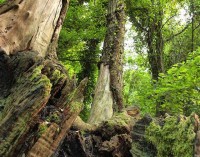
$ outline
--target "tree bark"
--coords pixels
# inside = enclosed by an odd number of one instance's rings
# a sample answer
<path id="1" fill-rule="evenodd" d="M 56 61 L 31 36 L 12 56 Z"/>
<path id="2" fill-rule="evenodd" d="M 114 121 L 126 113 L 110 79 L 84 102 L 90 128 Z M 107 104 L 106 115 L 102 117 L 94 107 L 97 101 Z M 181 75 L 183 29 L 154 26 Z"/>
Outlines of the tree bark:
<path id="1" fill-rule="evenodd" d="M 110 0 L 108 4 L 107 26 L 107 30 L 103 48 L 102 57 L 100 63 L 100 72 L 95 92 L 94 100 L 91 113 L 89 120 L 89 123 L 99 123 L 107 119 L 112 117 L 113 111 L 121 111 L 123 108 L 123 98 L 122 94 L 123 80 L 122 81 L 123 63 L 124 40 L 125 28 L 125 20 L 124 5 L 124 1 Z M 97 115 L 101 112 L 101 116 Z"/>
<path id="2" fill-rule="evenodd" d="M 0 45 L 1 51 L 7 54 L 7 55 L 14 54 L 20 51 L 25 51 L 27 50 L 37 52 L 40 56 L 44 57 L 50 52 L 47 52 L 48 49 L 52 44 L 57 42 L 58 37 L 66 11 L 68 6 L 69 0 L 55 0 L 53 4 L 51 1 L 47 0 L 42 1 L 38 0 L 33 1 L 29 0 L 12 0 L 7 3 L 0 8 Z"/>
<path id="3" fill-rule="evenodd" d="M 164 68 L 163 51 L 164 43 L 162 33 L 162 25 L 163 27 L 162 21 L 163 15 L 163 11 L 160 5 L 160 2 L 158 2 L 158 10 L 159 8 L 157 15 L 154 16 L 156 16 L 153 20 L 153 22 L 150 22 L 149 27 L 149 29 L 147 33 L 148 34 L 146 38 L 147 43 L 148 47 L 148 57 L 151 71 L 152 75 L 152 79 L 157 81 L 159 76 L 159 73 L 164 73 Z"/>
<path id="4" fill-rule="evenodd" d="M 6 157 L 15 156 L 32 156 L 43 157 L 52 156 L 63 142 L 68 130 L 82 109 L 83 105 L 83 92 L 88 79 L 84 79 L 76 89 L 74 89 L 74 80 L 70 79 L 65 69 L 56 59 L 56 47 L 59 34 L 68 6 L 69 0 L 56 0 L 52 3 L 51 1 L 47 0 L 42 1 L 38 0 L 33 1 L 29 0 L 10 0 L 0 8 L 0 83 L 0 144 L 0 156 Z"/>

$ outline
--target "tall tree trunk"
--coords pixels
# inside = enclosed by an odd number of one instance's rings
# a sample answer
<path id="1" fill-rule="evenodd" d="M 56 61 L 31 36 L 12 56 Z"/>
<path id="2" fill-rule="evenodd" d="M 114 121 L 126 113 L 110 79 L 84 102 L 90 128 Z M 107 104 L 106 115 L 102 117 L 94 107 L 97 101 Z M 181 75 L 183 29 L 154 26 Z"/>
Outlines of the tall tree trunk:
<path id="1" fill-rule="evenodd" d="M 163 12 L 161 9 L 162 9 L 161 7 L 159 11 L 157 17 L 155 17 L 154 22 L 153 21 L 149 27 L 149 29 L 148 34 L 146 40 L 147 40 L 148 50 L 148 57 L 151 70 L 152 76 L 152 77 L 154 80 L 158 80 L 159 74 L 160 73 L 164 73 L 164 68 L 163 53 L 163 49 L 164 43 L 162 33 L 162 20 Z"/>
<path id="2" fill-rule="evenodd" d="M 125 23 L 124 1 L 114 0 L 110 0 L 108 6 L 107 25 L 107 29 L 106 36 L 104 42 L 103 51 L 101 60 L 100 65 L 100 72 L 95 92 L 94 100 L 89 121 L 89 123 L 99 123 L 107 119 L 112 117 L 113 109 L 116 111 L 121 111 L 123 107 L 122 87 L 123 85 L 122 79 L 123 65 L 122 65 L 124 46 Z"/>
<path id="3" fill-rule="evenodd" d="M 195 21 L 194 17 L 195 19 L 194 15 L 195 17 L 194 12 L 194 2 L 195 1 L 191 0 L 190 4 L 191 2 L 190 6 L 191 4 L 191 10 L 192 22 L 192 26 L 191 30 L 192 28 L 191 33 L 191 52 L 195 51 L 194 50 L 194 25 Z"/>
<path id="4" fill-rule="evenodd" d="M 68 6 L 69 0 L 54 0 L 53 2 L 48 0 L 10 0 L 4 5 L 0 7 L 0 88 L 0 149 L 0 156 L 6 157 L 15 156 L 30 156 L 45 157 L 53 155 L 56 150 L 60 145 L 65 137 L 67 131 L 70 127 L 82 108 L 83 96 L 83 91 L 87 83 L 87 79 L 82 81 L 75 91 L 73 81 L 69 77 L 63 66 L 56 60 L 56 47 L 59 34 Z"/>
<path id="5" fill-rule="evenodd" d="M 158 1 L 158 5 L 157 3 L 159 10 L 158 9 L 158 14 L 155 18 L 154 16 L 154 21 L 150 23 L 148 34 L 146 40 L 147 40 L 148 50 L 148 57 L 151 71 L 152 77 L 153 80 L 158 81 L 159 75 L 159 73 L 163 73 L 165 72 L 164 67 L 164 51 L 163 53 L 164 43 L 162 33 L 162 29 L 163 23 L 162 25 L 163 12 L 162 8 L 160 5 L 160 1 Z M 158 102 L 157 101 L 156 108 L 156 115 L 159 116 L 163 114 L 164 112 L 165 111 L 161 111 L 161 106 L 163 103 L 164 99 L 162 96 Z M 155 82 L 154 83 L 155 85 Z"/>

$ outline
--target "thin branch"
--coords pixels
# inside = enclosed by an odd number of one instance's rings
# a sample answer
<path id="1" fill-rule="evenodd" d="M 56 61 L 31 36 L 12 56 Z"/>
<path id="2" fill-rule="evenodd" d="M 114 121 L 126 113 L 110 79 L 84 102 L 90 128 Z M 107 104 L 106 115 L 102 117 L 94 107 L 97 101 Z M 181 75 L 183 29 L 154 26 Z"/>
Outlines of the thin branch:
<path id="1" fill-rule="evenodd" d="M 199 29 L 200 23 L 192 30 L 195 31 L 198 27 Z"/>
<path id="2" fill-rule="evenodd" d="M 165 40 L 165 42 L 169 42 L 171 40 L 175 37 L 181 34 L 188 28 L 191 23 L 188 23 L 181 31 L 177 33 L 172 35 L 172 36 Z"/>
<path id="3" fill-rule="evenodd" d="M 148 30 L 143 27 L 137 20 L 135 17 L 132 17 L 133 22 L 134 24 L 132 25 L 136 25 L 135 26 L 143 31 L 147 32 Z"/>
<path id="4" fill-rule="evenodd" d="M 162 24 L 162 28 L 173 18 L 177 15 L 175 13 L 174 15 L 167 19 L 163 25 Z"/>
<path id="5" fill-rule="evenodd" d="M 94 64 L 98 63 L 98 61 L 86 59 L 75 59 L 67 58 L 63 58 L 64 60 L 74 62 L 85 62 L 96 63 Z"/>

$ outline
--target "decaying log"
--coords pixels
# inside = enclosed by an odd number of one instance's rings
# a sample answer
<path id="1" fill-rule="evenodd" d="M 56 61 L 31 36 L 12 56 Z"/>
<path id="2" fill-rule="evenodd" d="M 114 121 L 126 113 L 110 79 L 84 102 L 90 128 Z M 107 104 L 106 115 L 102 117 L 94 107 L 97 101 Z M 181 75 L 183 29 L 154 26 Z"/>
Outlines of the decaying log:
<path id="1" fill-rule="evenodd" d="M 58 62 L 54 60 L 45 60 L 37 55 L 37 52 L 19 52 L 10 57 L 4 57 L 4 61 L 3 64 L 8 67 L 13 67 L 8 72 L 12 73 L 11 78 L 9 74 L 5 76 L 11 83 L 9 86 L 11 87 L 4 91 L 5 95 L 0 97 L 1 106 L 0 123 L 1 130 L 0 131 L 0 156 L 20 156 L 24 154 L 35 154 L 39 155 L 42 151 L 38 154 L 33 151 L 38 150 L 38 146 L 42 149 L 40 141 L 44 138 L 49 139 L 46 141 L 49 145 L 49 151 L 44 151 L 50 156 L 62 142 L 65 137 L 66 133 L 78 115 L 82 108 L 83 94 L 84 87 L 86 87 L 87 79 L 83 80 L 75 91 L 73 92 L 74 88 L 72 80 L 68 76 L 62 65 Z M 41 127 L 46 128 L 45 133 L 41 133 Z M 4 84 L 6 80 L 5 78 L 0 78 L 3 82 Z"/>
<path id="2" fill-rule="evenodd" d="M 31 122 L 35 119 L 36 120 L 36 116 L 45 105 L 47 103 L 50 96 L 51 86 L 52 86 L 49 80 L 46 76 L 42 74 L 40 68 L 33 68 L 37 66 L 31 61 L 23 65 L 18 63 L 26 62 L 31 57 L 32 59 L 33 52 L 28 53 L 27 51 L 27 55 L 23 56 L 24 53 L 22 53 L 13 57 L 7 61 L 9 66 L 13 68 L 12 77 L 8 78 L 13 83 L 11 89 L 7 91 L 7 95 L 1 98 L 1 103 L 3 110 L 1 111 L 0 122 L 1 129 L 0 132 L 0 156 L 9 156 L 9 154 L 13 154 L 15 149 L 20 145 L 21 141 L 31 126 Z M 18 76 L 21 75 L 21 77 Z"/>
<path id="3" fill-rule="evenodd" d="M 56 60 L 56 49 L 59 33 L 62 26 L 67 9 L 69 4 L 69 0 L 55 0 L 53 3 L 48 0 L 10 0 L 0 6 L 0 128 L 0 156 L 6 157 L 9 156 L 49 156 L 53 154 L 62 142 L 66 135 L 67 131 L 70 127 L 82 108 L 83 95 L 82 95 L 87 79 L 82 81 L 76 90 L 74 89 L 73 82 L 69 77 L 64 67 Z M 42 142 L 46 143 L 46 147 L 41 147 Z M 48 151 L 40 152 L 45 148 L 49 148 Z M 41 151 L 37 152 L 39 146 Z M 43 152 L 47 153 L 42 155 Z"/>
<path id="4" fill-rule="evenodd" d="M 106 156 L 112 157 L 110 156 L 119 157 L 131 157 L 131 154 L 129 150 L 131 149 L 131 142 L 130 129 L 131 117 L 124 112 L 125 113 L 121 113 L 118 115 L 114 115 L 114 117 L 107 121 L 106 121 L 99 125 L 97 129 L 91 131 L 91 130 L 84 131 L 80 130 L 75 130 L 78 128 L 72 128 L 68 134 L 63 144 L 58 153 L 57 157 L 62 157 L 66 156 L 73 157 L 108 157 Z"/>
<path id="5" fill-rule="evenodd" d="M 28 153 L 27 157 L 49 157 L 53 155 L 56 151 L 59 146 L 60 145 L 61 145 L 63 140 L 65 137 L 67 132 L 76 118 L 79 114 L 81 110 L 82 110 L 84 97 L 83 96 L 83 91 L 87 83 L 87 79 L 86 79 L 82 81 L 73 94 L 71 102 L 66 106 L 63 112 L 64 112 L 65 116 L 63 120 L 62 125 L 60 126 L 54 123 L 50 125 L 50 126 L 45 132 L 38 140 L 32 148 Z"/>
<path id="6" fill-rule="evenodd" d="M 144 156 L 145 157 L 152 157 L 156 156 L 156 150 L 154 146 L 145 139 L 145 131 L 148 126 L 149 126 L 152 121 L 152 118 L 149 116 L 144 116 L 144 117 L 138 120 L 133 126 L 131 134 L 133 142 L 132 145 L 131 152 L 133 156 L 138 157 Z"/>
<path id="7" fill-rule="evenodd" d="M 151 157 L 160 156 L 164 157 L 175 156 L 191 156 L 193 155 L 197 157 L 199 156 L 199 119 L 197 115 L 193 113 L 190 117 L 180 116 L 172 116 L 166 115 L 166 117 L 153 118 L 147 115 L 139 118 L 131 117 L 124 113 L 116 115 L 111 119 L 100 124 L 96 130 L 84 132 L 80 130 L 70 130 L 59 152 L 58 156 L 61 157 L 67 156 L 72 157 L 103 157 L 107 156 L 112 157 L 126 157 L 130 156 L 137 157 Z M 150 140 L 153 138 L 153 141 Z M 156 141 L 158 142 L 156 145 Z M 161 153 L 165 152 L 165 154 Z"/>
<path id="8" fill-rule="evenodd" d="M 97 129 L 97 125 L 93 125 L 85 122 L 78 116 L 74 122 L 72 126 L 72 128 L 76 130 L 87 131 L 93 131 Z"/>

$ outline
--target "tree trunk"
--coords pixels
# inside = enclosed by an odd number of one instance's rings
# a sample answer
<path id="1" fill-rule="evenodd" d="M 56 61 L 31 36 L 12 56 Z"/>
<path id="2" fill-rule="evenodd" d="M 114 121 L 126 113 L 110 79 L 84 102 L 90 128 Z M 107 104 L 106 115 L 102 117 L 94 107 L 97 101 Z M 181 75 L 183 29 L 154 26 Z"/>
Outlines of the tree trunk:
<path id="1" fill-rule="evenodd" d="M 164 46 L 162 34 L 162 19 L 161 19 L 163 15 L 162 11 L 160 9 L 158 17 L 155 19 L 154 19 L 155 21 L 149 26 L 149 30 L 147 34 L 148 34 L 146 40 L 147 40 L 148 50 L 148 57 L 151 71 L 152 75 L 152 79 L 157 81 L 159 76 L 159 73 L 164 73 L 164 69 L 163 52 L 163 46 Z"/>
<path id="2" fill-rule="evenodd" d="M 56 59 L 56 47 L 59 34 L 68 6 L 69 1 L 65 0 L 56 0 L 53 2 L 46 0 L 41 1 L 37 0 L 33 1 L 29 0 L 10 0 L 4 5 L 0 7 L 0 77 L 0 138 L 0 156 L 6 157 L 13 156 L 30 156 L 45 157 L 53 155 L 62 143 L 68 130 L 79 113 L 82 108 L 83 96 L 83 92 L 88 79 L 84 79 L 76 89 L 74 89 L 73 82 L 69 77 L 65 69 Z"/>
<path id="3" fill-rule="evenodd" d="M 66 138 L 64 143 L 59 151 L 58 156 L 61 157 L 69 156 L 72 157 L 103 157 L 107 156 L 112 157 L 112 156 L 127 157 L 152 157 L 159 156 L 163 157 L 184 156 L 192 156 L 199 157 L 200 153 L 199 120 L 198 116 L 195 113 L 188 117 L 182 115 L 178 116 L 173 116 L 165 115 L 165 117 L 153 118 L 147 115 L 143 117 L 136 118 L 135 116 L 132 117 L 128 116 L 126 112 L 115 114 L 112 118 L 100 124 L 95 130 L 84 132 L 83 131 L 74 129 L 70 131 Z"/>
<path id="4" fill-rule="evenodd" d="M 123 85 L 122 75 L 123 69 L 122 71 L 124 45 L 125 21 L 124 5 L 124 1 L 110 0 L 108 6 L 107 25 L 107 29 L 106 36 L 104 42 L 103 51 L 101 60 L 100 65 L 100 72 L 97 83 L 95 92 L 94 101 L 92 107 L 91 114 L 89 119 L 89 123 L 99 123 L 106 119 L 111 118 L 113 113 L 113 109 L 116 111 L 121 111 L 123 107 L 122 87 Z M 100 115 L 99 117 L 99 113 L 101 113 Z"/>
<path id="5" fill-rule="evenodd" d="M 158 81 L 159 77 L 159 73 L 163 73 L 165 72 L 164 67 L 164 51 L 163 53 L 164 43 L 162 33 L 162 28 L 163 24 L 162 23 L 163 11 L 161 6 L 160 5 L 160 1 L 158 1 L 158 3 L 159 9 L 157 14 L 158 14 L 154 19 L 154 21 L 150 23 L 149 29 L 147 34 L 148 34 L 146 38 L 148 47 L 148 58 L 150 66 L 152 78 L 153 80 Z M 157 102 L 156 107 L 156 116 L 164 115 L 165 111 L 162 111 L 161 108 L 162 103 L 163 105 L 164 97 L 161 97 L 159 101 Z M 152 83 L 155 85 L 155 82 Z"/>
<path id="6" fill-rule="evenodd" d="M 52 43 L 58 39 L 59 32 L 61 28 L 65 13 L 67 9 L 69 1 L 61 0 L 55 0 L 54 3 L 47 0 L 42 1 L 38 0 L 33 1 L 29 0 L 12 0 L 7 3 L 0 8 L 0 43 L 1 51 L 8 55 L 16 53 L 20 51 L 30 50 L 38 53 L 39 56 L 45 57 L 47 55 L 48 47 L 49 49 Z"/>

